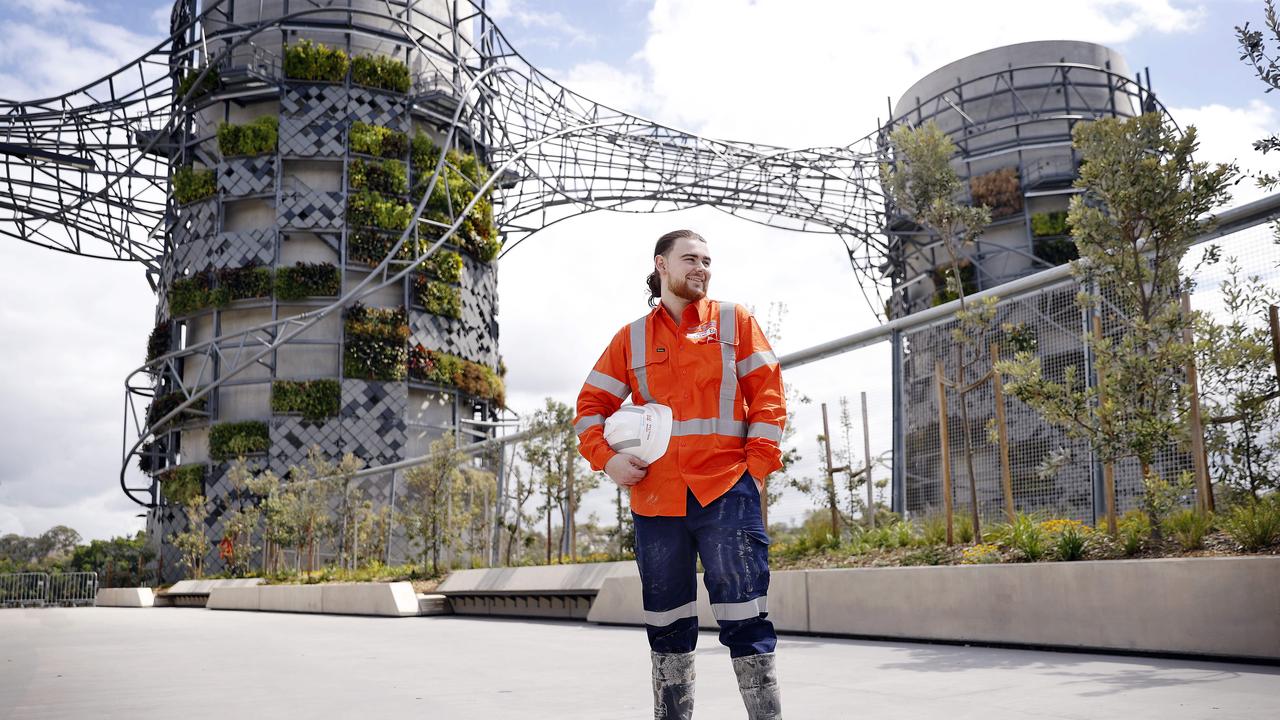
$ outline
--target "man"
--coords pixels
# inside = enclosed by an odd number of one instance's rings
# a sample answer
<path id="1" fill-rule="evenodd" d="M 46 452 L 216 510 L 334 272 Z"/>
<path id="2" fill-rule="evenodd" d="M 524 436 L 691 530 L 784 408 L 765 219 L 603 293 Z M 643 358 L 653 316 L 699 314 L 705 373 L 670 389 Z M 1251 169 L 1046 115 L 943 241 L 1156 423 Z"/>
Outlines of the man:
<path id="1" fill-rule="evenodd" d="M 767 615 L 768 539 L 762 520 L 761 497 L 767 475 L 781 466 L 780 444 L 786 408 L 779 366 L 756 320 L 742 306 L 706 299 L 712 264 L 705 239 L 690 230 L 678 230 L 660 237 L 654 250 L 654 271 L 647 277 L 652 312 L 618 331 L 590 373 L 578 399 L 576 425 L 581 451 L 595 470 L 604 470 L 618 485 L 629 488 L 648 637 L 652 656 L 655 718 L 690 718 L 693 704 L 693 658 L 698 632 L 696 604 L 696 557 L 701 557 L 713 612 L 720 627 L 720 641 L 728 647 L 749 719 L 760 720 L 781 718 L 774 655 L 776 635 Z M 603 425 L 629 395 L 636 405 L 655 403 L 670 407 L 674 420 L 668 451 L 648 466 L 631 454 L 618 454 L 604 439 Z"/>

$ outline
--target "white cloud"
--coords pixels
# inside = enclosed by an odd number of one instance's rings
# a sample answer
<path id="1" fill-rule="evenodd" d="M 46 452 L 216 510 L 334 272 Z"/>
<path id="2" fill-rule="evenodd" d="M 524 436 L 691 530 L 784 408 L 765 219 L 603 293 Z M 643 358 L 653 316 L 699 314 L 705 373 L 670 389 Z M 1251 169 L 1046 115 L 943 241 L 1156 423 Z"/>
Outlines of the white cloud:
<path id="1" fill-rule="evenodd" d="M 532 41 L 537 44 L 553 47 L 559 47 L 561 39 L 567 40 L 570 45 L 581 45 L 593 48 L 599 40 L 596 36 L 570 20 L 559 12 L 545 12 L 534 9 L 524 0 L 495 0 L 487 5 L 487 13 L 500 25 L 504 22 L 513 22 L 527 29 L 534 29 L 540 32 Z"/>
<path id="2" fill-rule="evenodd" d="M 1219 104 L 1212 104 L 1198 107 L 1170 108 L 1169 112 L 1182 128 L 1195 125 L 1200 143 L 1197 159 L 1214 163 L 1237 163 L 1244 173 L 1253 174 L 1264 172 L 1275 173 L 1280 161 L 1274 154 L 1264 155 L 1252 148 L 1253 142 L 1280 130 L 1280 116 L 1274 106 L 1256 98 L 1246 107 L 1230 107 Z M 1231 205 L 1237 205 L 1261 198 L 1266 194 L 1256 186 L 1252 180 L 1246 177 L 1233 188 Z"/>

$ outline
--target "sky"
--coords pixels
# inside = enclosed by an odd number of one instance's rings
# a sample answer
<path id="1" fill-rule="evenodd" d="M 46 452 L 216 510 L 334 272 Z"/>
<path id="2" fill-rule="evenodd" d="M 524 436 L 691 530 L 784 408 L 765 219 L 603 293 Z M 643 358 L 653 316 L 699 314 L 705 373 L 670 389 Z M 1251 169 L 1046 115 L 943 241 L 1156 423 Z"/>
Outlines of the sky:
<path id="1" fill-rule="evenodd" d="M 981 50 L 1030 40 L 1065 39 L 1099 42 L 1120 51 L 1134 70 L 1148 67 L 1155 90 L 1180 125 L 1196 124 L 1202 141 L 1200 158 L 1259 170 L 1270 167 L 1249 145 L 1280 125 L 1275 101 L 1238 57 L 1233 27 L 1263 22 L 1261 1 L 1091 0 L 1057 3 L 1015 1 L 856 3 L 810 0 L 627 0 L 612 3 L 500 0 L 487 5 L 511 44 L 533 65 L 565 86 L 589 98 L 699 135 L 796 147 L 848 143 L 872 132 L 890 100 L 935 68 Z M 139 266 L 72 256 L 3 238 L 0 251 L 0 533 L 35 535 L 56 524 L 70 525 L 88 539 L 131 533 L 143 527 L 140 511 L 118 488 L 125 378 L 143 361 L 156 303 Z M 649 270 L 653 240 L 668 230 L 688 226 L 708 238 L 714 262 L 710 296 L 751 305 L 764 317 L 771 307 L 786 307 L 773 347 L 781 356 L 874 325 L 844 251 L 837 239 L 772 229 L 705 208 L 652 215 L 589 213 L 552 226 L 507 255 L 499 265 L 501 350 L 506 362 L 509 405 L 527 415 L 550 397 L 572 404 L 584 377 L 615 330 L 647 310 L 640 280 Z M 23 99 L 63 93 L 137 57 L 161 40 L 170 6 L 141 0 L 0 0 L 0 98 Z M 822 403 L 827 403 L 839 447 L 839 399 L 848 397 L 853 411 L 853 445 L 861 455 L 860 393 L 867 393 L 873 456 L 889 449 L 889 356 L 883 344 L 787 371 L 785 378 L 808 403 L 795 403 L 796 444 L 803 457 L 796 474 L 816 475 Z M 771 509 L 771 520 L 797 521 L 813 503 L 791 490 Z M 608 520 L 613 491 L 604 486 L 583 499 L 583 520 L 592 510 Z M 1246 184 L 1240 184 L 1236 202 L 1258 197 Z"/>

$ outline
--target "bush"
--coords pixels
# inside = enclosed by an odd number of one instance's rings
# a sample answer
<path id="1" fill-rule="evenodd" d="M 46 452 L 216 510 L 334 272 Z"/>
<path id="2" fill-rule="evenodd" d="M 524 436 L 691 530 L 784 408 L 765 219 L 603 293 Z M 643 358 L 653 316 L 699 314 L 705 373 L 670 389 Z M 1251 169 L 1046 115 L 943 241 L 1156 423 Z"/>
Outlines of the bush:
<path id="1" fill-rule="evenodd" d="M 384 158 L 400 159 L 404 157 L 409 148 L 409 140 L 405 134 L 385 127 L 358 122 L 354 122 L 351 127 L 348 134 L 350 148 L 352 152 Z"/>
<path id="2" fill-rule="evenodd" d="M 327 297 L 340 295 L 341 280 L 338 268 L 330 263 L 306 263 L 298 262 L 292 267 L 283 267 L 276 270 L 274 284 L 274 289 L 277 299 L 281 301 L 295 301 L 310 297 Z"/>
<path id="3" fill-rule="evenodd" d="M 946 563 L 947 557 L 939 547 L 930 545 L 907 553 L 901 559 L 901 565 L 906 566 L 918 566 L 923 565 L 934 566 Z"/>
<path id="4" fill-rule="evenodd" d="M 455 252 L 439 249 L 426 259 L 423 264 L 423 268 L 428 276 L 445 283 L 454 284 L 460 282 L 464 265 L 461 256 Z"/>
<path id="5" fill-rule="evenodd" d="M 998 563 L 1002 561 L 1002 557 L 998 546 L 991 544 L 980 543 L 966 548 L 962 551 L 961 560 L 961 564 L 985 564 Z"/>
<path id="6" fill-rule="evenodd" d="M 172 332 L 172 325 L 170 321 L 163 321 L 154 327 L 148 339 L 146 358 L 146 362 L 149 363 L 159 357 L 169 352 Z"/>
<path id="7" fill-rule="evenodd" d="M 337 380 L 327 379 L 299 381 L 278 380 L 273 382 L 271 403 L 272 413 L 301 413 L 304 420 L 311 422 L 322 422 L 325 418 L 337 416 L 340 412 L 341 398 L 340 384 Z"/>
<path id="8" fill-rule="evenodd" d="M 178 407 L 187 397 L 182 391 L 173 391 L 155 398 L 148 407 L 146 421 L 148 427 L 155 425 L 156 421 L 163 417 Z M 180 423 L 204 417 L 198 413 L 206 412 L 208 395 L 199 399 L 170 421 L 170 423 Z"/>
<path id="9" fill-rule="evenodd" d="M 1031 216 L 1031 228 L 1033 236 L 1039 237 L 1056 236 L 1068 234 L 1069 230 L 1067 219 L 1067 212 L 1063 211 L 1036 213 Z"/>
<path id="10" fill-rule="evenodd" d="M 475 199 L 476 189 L 487 181 L 488 173 L 475 155 L 449 150 L 438 181 L 433 188 L 425 210 L 425 216 L 435 222 L 451 226 L 459 212 Z M 492 262 L 502 250 L 494 220 L 492 203 L 487 196 L 476 201 L 471 211 L 459 225 L 455 238 L 456 244 L 484 262 Z M 410 199 L 420 200 L 425 193 L 442 151 L 423 132 L 413 137 L 411 155 L 414 181 Z M 439 236 L 439 227 L 432 227 L 429 231 Z"/>
<path id="11" fill-rule="evenodd" d="M 1056 266 L 1079 258 L 1078 248 L 1072 238 L 1050 238 L 1037 238 L 1033 243 L 1033 252 L 1035 257 L 1052 266 Z"/>
<path id="12" fill-rule="evenodd" d="M 1020 187 L 1018 172 L 1016 168 L 1002 168 L 1002 169 L 971 178 L 970 185 L 972 203 L 976 206 L 984 206 L 989 207 L 992 219 L 1010 216 L 1020 212 L 1023 207 L 1023 198 Z"/>
<path id="13" fill-rule="evenodd" d="M 216 272 L 217 287 L 211 293 L 211 301 L 214 306 L 224 308 L 232 301 L 247 299 L 265 298 L 271 296 L 273 284 L 273 273 L 269 267 L 251 265 L 246 267 L 221 269 Z"/>
<path id="14" fill-rule="evenodd" d="M 290 79 L 319 82 L 340 82 L 344 80 L 351 62 L 346 53 L 340 49 L 330 47 L 304 39 L 298 42 L 286 44 L 284 51 L 284 68 L 285 76 Z"/>
<path id="15" fill-rule="evenodd" d="M 461 297 L 459 288 L 436 280 L 430 280 L 421 275 L 416 275 L 414 283 L 415 300 L 423 306 L 427 312 L 440 316 L 456 319 L 461 319 Z"/>
<path id="16" fill-rule="evenodd" d="M 212 274 L 204 271 L 189 278 L 178 278 L 173 281 L 168 294 L 169 309 L 170 315 L 175 317 L 188 315 L 210 306 L 212 302 Z"/>
<path id="17" fill-rule="evenodd" d="M 949 265 L 933 269 L 932 278 L 936 288 L 933 299 L 934 306 L 943 304 L 959 298 L 959 294 L 951 286 L 947 279 L 956 274 Z M 972 263 L 967 262 L 959 267 L 959 278 L 966 296 L 976 293 L 978 289 L 976 271 Z"/>
<path id="18" fill-rule="evenodd" d="M 204 491 L 205 464 L 187 464 L 165 470 L 158 477 L 162 488 L 163 494 L 169 505 L 185 506 L 193 498 L 203 497 Z"/>
<path id="19" fill-rule="evenodd" d="M 368 190 L 382 194 L 400 196 L 406 195 L 408 191 L 406 166 L 402 161 L 387 159 L 378 162 L 356 158 L 349 165 L 349 187 L 354 190 Z"/>
<path id="20" fill-rule="evenodd" d="M 945 543 L 946 539 L 946 521 L 945 514 L 933 512 L 925 516 L 921 524 L 922 536 L 923 542 L 927 545 L 936 545 Z"/>
<path id="21" fill-rule="evenodd" d="M 1269 497 L 1258 502 L 1249 501 L 1234 508 L 1219 523 L 1225 532 L 1245 551 L 1256 551 L 1280 540 L 1280 503 L 1274 493 Z"/>
<path id="22" fill-rule="evenodd" d="M 1040 523 L 1041 528 L 1047 536 L 1055 557 L 1059 560 L 1066 561 L 1076 561 L 1084 558 L 1088 538 L 1092 532 L 1088 526 L 1075 520 L 1065 519 L 1051 519 Z"/>
<path id="23" fill-rule="evenodd" d="M 1015 552 L 1024 560 L 1033 562 L 1042 559 L 1046 552 L 1046 534 L 1035 516 L 1018 512 L 1013 523 L 999 523 L 992 528 L 990 536 L 993 541 L 1000 546 Z"/>
<path id="24" fill-rule="evenodd" d="M 220 124 L 217 130 L 217 138 L 220 152 L 224 158 L 238 156 L 253 156 L 276 152 L 278 137 L 278 118 L 274 116 L 262 116 L 247 124 L 239 125 L 224 122 Z"/>
<path id="25" fill-rule="evenodd" d="M 347 261 L 376 266 L 385 258 L 399 238 L 399 233 L 387 232 L 369 228 L 357 228 L 348 233 L 347 246 Z M 414 237 L 409 237 L 396 254 L 396 259 L 408 261 L 414 256 L 415 242 Z"/>
<path id="26" fill-rule="evenodd" d="M 1175 540 L 1183 550 L 1194 550 L 1202 547 L 1204 539 L 1213 528 L 1213 517 L 1207 513 L 1202 513 L 1189 509 L 1183 509 L 1172 513 L 1163 522 L 1165 532 Z"/>
<path id="27" fill-rule="evenodd" d="M 413 215 L 414 206 L 386 198 L 377 192 L 361 191 L 348 200 L 347 222 L 355 226 L 374 227 L 382 230 L 403 231 L 408 227 Z"/>
<path id="28" fill-rule="evenodd" d="M 1143 550 L 1145 539 L 1151 535 L 1151 524 L 1146 514 L 1139 510 L 1134 509 L 1127 512 L 1117 520 L 1117 531 L 1123 552 L 1127 556 L 1134 556 Z"/>
<path id="29" fill-rule="evenodd" d="M 189 165 L 176 168 L 174 173 L 172 185 L 174 199 L 180 206 L 195 202 L 214 196 L 217 192 L 215 174 L 213 170 L 197 169 Z"/>
<path id="30" fill-rule="evenodd" d="M 199 98 L 220 88 L 220 74 L 214 70 L 206 74 L 200 84 L 192 94 L 189 102 L 193 102 Z M 187 71 L 182 76 L 175 90 L 175 101 L 180 101 L 196 84 L 197 79 L 204 68 L 202 67 Z"/>
<path id="31" fill-rule="evenodd" d="M 420 343 L 409 350 L 408 367 L 409 377 L 416 381 L 454 387 L 474 397 L 491 400 L 500 405 L 505 405 L 505 387 L 502 378 L 489 367 L 445 353 L 425 349 Z"/>
<path id="32" fill-rule="evenodd" d="M 402 93 L 408 92 L 410 85 L 410 76 L 408 67 L 404 62 L 382 55 L 359 55 L 351 60 L 351 74 L 352 82 L 360 85 Z"/>
<path id="33" fill-rule="evenodd" d="M 267 424 L 259 421 L 245 421 L 241 422 L 230 422 L 213 425 L 210 430 L 209 441 L 210 457 L 217 461 L 225 461 L 241 455 L 265 452 L 270 448 L 269 432 Z"/>
<path id="34" fill-rule="evenodd" d="M 407 368 L 407 342 L 409 335 L 406 312 L 401 308 L 393 309 L 382 309 L 368 308 L 358 303 L 347 310 L 345 324 L 344 361 L 344 376 L 350 378 L 385 381 L 397 381 L 405 379 Z"/>

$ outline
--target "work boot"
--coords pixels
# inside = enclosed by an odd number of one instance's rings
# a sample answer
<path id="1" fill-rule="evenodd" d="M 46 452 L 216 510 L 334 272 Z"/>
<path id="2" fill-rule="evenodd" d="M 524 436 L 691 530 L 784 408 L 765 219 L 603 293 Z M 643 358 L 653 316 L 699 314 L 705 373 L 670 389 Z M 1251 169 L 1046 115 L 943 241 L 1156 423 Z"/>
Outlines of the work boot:
<path id="1" fill-rule="evenodd" d="M 694 700 L 694 653 L 662 653 L 651 651 L 654 700 L 654 720 L 689 720 L 692 716 Z"/>
<path id="2" fill-rule="evenodd" d="M 776 675 L 775 652 L 733 658 L 732 662 L 738 681 L 739 688 L 750 720 L 781 720 L 780 694 Z"/>

